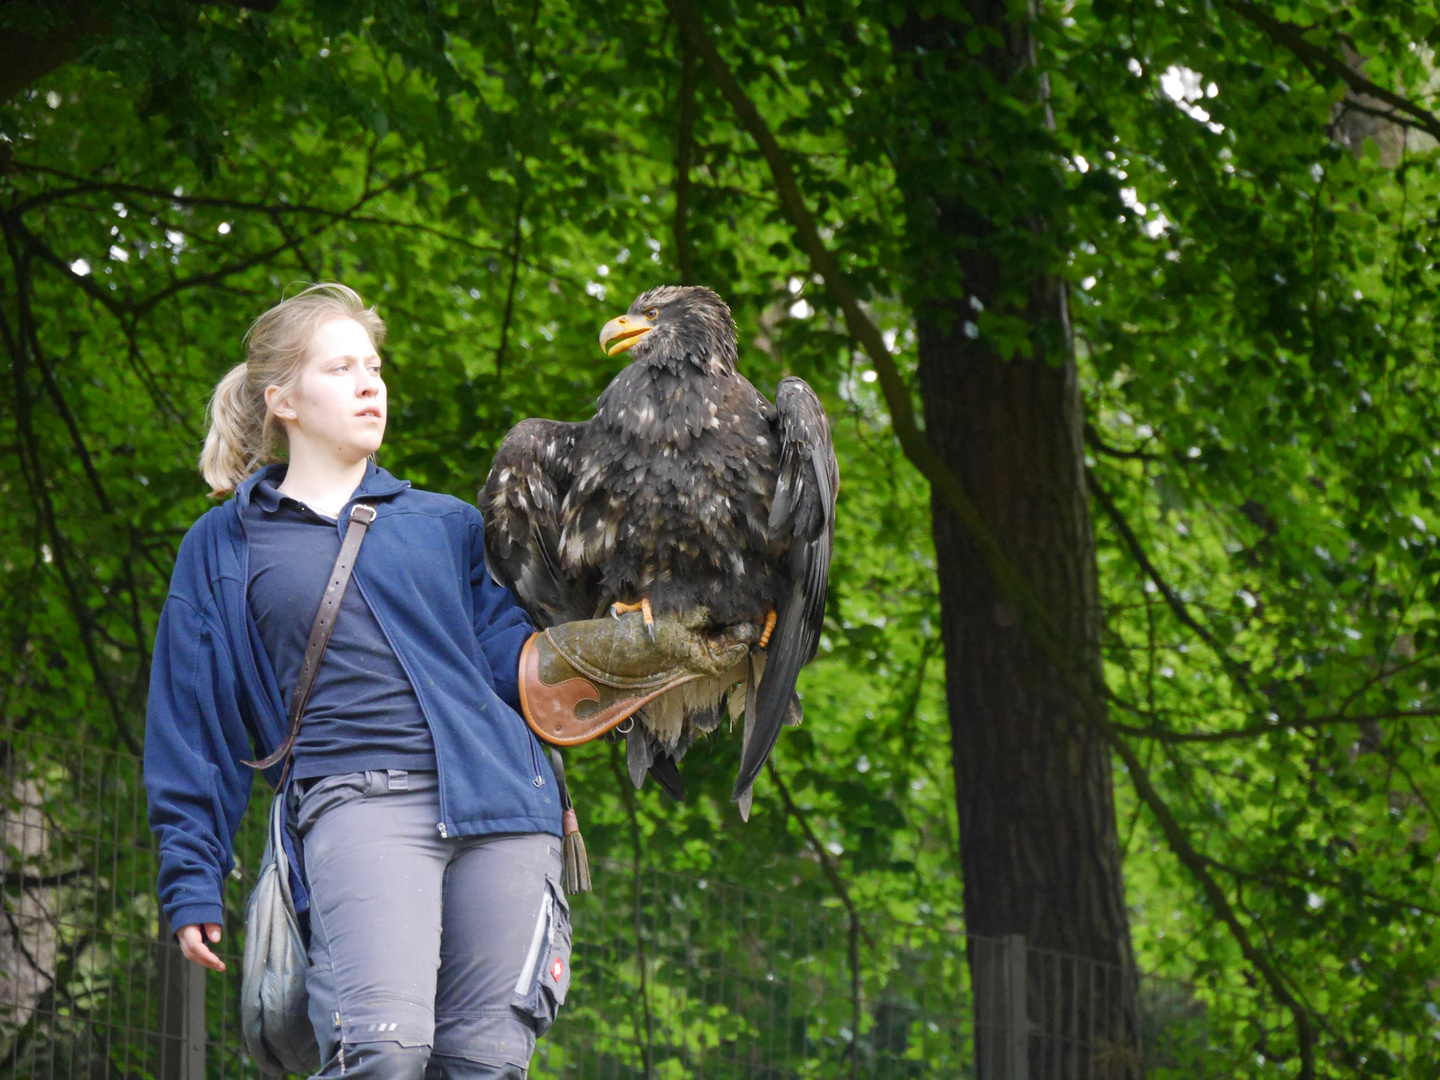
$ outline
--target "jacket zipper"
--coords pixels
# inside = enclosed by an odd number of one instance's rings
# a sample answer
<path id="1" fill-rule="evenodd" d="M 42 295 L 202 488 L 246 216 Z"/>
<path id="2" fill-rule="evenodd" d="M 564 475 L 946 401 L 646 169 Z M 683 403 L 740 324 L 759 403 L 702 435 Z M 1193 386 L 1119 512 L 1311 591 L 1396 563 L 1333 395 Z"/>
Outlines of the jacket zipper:
<path id="1" fill-rule="evenodd" d="M 444 820 L 446 803 L 445 790 L 445 776 L 434 727 L 427 712 L 418 682 L 384 622 L 376 605 L 371 602 L 359 575 L 358 564 L 352 569 L 352 579 L 358 588 L 377 623 L 381 628 L 392 651 L 404 670 L 416 696 L 436 750 L 436 762 L 438 789 L 438 802 L 442 820 L 437 823 L 437 832 L 442 839 L 447 838 L 447 827 Z M 348 505 L 344 513 L 348 518 Z"/>
<path id="2" fill-rule="evenodd" d="M 537 788 L 543 788 L 545 783 L 537 745 L 537 740 L 533 733 L 529 731 L 527 725 L 527 730 L 534 774 L 533 785 Z"/>

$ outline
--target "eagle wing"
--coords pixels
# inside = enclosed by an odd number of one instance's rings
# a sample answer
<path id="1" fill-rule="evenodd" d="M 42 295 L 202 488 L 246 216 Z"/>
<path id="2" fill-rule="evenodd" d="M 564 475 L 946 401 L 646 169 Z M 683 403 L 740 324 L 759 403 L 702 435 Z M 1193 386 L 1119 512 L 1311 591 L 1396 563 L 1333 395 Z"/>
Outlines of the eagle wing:
<path id="1" fill-rule="evenodd" d="M 573 452 L 587 425 L 529 418 L 516 425 L 501 442 L 478 502 L 485 521 L 486 558 L 491 573 L 499 582 L 512 588 L 534 623 L 542 627 L 593 616 L 594 602 L 582 585 L 562 570 L 560 559 L 561 506 L 574 478 Z"/>
<path id="2" fill-rule="evenodd" d="M 742 760 L 732 799 L 739 801 L 749 790 L 773 748 L 788 711 L 800 669 L 816 654 L 823 621 L 833 540 L 839 477 L 827 416 L 817 395 L 802 379 L 787 376 L 777 388 L 773 427 L 781 445 L 775 491 L 767 524 L 771 537 L 787 542 L 791 588 L 777 606 L 777 621 L 771 636 L 764 671 L 755 696 L 753 723 L 742 751 Z"/>

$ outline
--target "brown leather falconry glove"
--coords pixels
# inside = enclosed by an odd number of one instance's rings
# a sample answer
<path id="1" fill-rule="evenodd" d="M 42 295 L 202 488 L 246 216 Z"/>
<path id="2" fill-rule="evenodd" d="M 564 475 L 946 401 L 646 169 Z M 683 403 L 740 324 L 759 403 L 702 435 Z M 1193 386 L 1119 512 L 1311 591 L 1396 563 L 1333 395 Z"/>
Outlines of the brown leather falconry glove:
<path id="1" fill-rule="evenodd" d="M 519 686 L 523 717 L 538 737 L 549 744 L 565 747 L 579 745 L 605 734 L 662 694 L 697 679 L 722 677 L 740 665 L 759 636 L 759 627 L 746 623 L 711 632 L 704 627 L 704 613 L 655 617 L 653 641 L 639 612 L 625 615 L 564 623 L 532 636 L 522 649 L 519 668 Z"/>
<path id="2" fill-rule="evenodd" d="M 653 632 L 646 628 L 644 616 L 637 612 L 617 617 L 567 622 L 531 636 L 522 650 L 519 667 L 519 688 L 523 717 L 537 736 L 552 746 L 550 754 L 559 789 L 562 811 L 564 888 L 570 893 L 590 891 L 591 884 L 588 860 L 557 747 L 575 746 L 600 737 L 670 690 L 702 678 L 726 678 L 742 682 L 749 667 L 745 663 L 752 644 L 759 640 L 760 627 L 744 624 L 717 631 L 706 629 L 704 612 L 655 617 Z"/>

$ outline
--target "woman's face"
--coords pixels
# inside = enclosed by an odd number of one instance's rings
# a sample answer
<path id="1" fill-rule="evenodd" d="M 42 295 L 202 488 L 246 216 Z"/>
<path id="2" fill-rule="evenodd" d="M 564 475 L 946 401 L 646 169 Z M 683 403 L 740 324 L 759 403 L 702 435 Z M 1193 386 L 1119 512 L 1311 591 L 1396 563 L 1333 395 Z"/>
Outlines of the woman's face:
<path id="1" fill-rule="evenodd" d="M 267 404 L 286 426 L 292 452 L 300 445 L 345 460 L 358 460 L 375 451 L 382 442 L 386 424 L 386 387 L 380 375 L 381 361 L 367 331 L 352 318 L 338 317 L 318 326 L 306 352 L 298 388 L 283 397 L 273 383 L 266 391 Z"/>

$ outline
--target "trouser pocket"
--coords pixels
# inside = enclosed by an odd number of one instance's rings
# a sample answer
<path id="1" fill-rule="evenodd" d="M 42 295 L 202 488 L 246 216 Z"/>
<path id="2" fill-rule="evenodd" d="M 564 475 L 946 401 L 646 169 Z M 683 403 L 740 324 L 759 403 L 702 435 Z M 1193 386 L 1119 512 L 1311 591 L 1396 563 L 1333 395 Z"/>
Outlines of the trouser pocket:
<path id="1" fill-rule="evenodd" d="M 569 905 L 558 880 L 547 874 L 544 893 L 529 948 L 517 979 L 511 1004 L 531 1022 L 537 1036 L 543 1035 L 553 1023 L 569 988 L 572 934 Z"/>
<path id="2" fill-rule="evenodd" d="M 295 835 L 303 841 L 323 813 L 356 799 L 362 798 L 370 793 L 375 784 L 376 772 L 352 772 L 324 777 L 299 796 L 294 822 Z"/>

